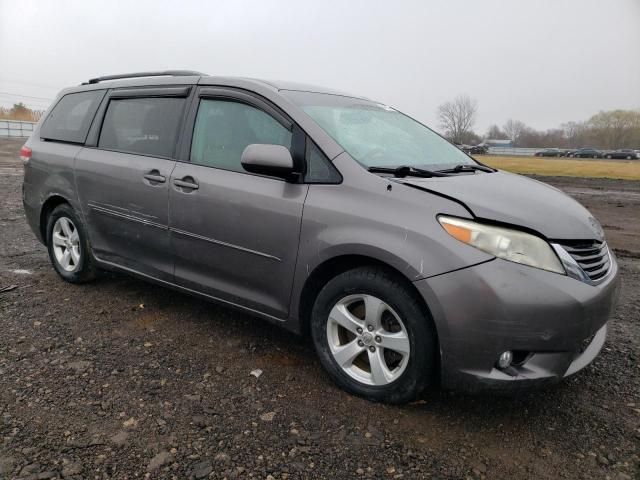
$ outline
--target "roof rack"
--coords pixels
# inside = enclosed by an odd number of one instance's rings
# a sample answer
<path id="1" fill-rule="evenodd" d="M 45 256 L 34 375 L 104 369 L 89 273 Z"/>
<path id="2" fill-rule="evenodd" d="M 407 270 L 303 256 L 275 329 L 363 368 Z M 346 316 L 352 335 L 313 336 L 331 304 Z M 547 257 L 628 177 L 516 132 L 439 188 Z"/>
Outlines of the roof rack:
<path id="1" fill-rule="evenodd" d="M 200 76 L 207 75 L 200 72 L 187 70 L 167 70 L 165 71 L 141 72 L 125 74 L 111 75 L 94 78 L 91 79 L 87 82 L 83 82 L 82 85 L 95 84 L 104 81 L 131 78 L 166 76 Z"/>

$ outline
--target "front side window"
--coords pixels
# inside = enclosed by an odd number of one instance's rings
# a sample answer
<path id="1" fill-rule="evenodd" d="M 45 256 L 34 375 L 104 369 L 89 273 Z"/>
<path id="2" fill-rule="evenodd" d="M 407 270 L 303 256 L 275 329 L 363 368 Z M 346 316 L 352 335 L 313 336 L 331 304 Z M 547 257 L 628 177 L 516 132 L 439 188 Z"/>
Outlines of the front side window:
<path id="1" fill-rule="evenodd" d="M 49 140 L 77 143 L 84 143 L 93 118 L 105 93 L 104 89 L 67 94 L 57 103 L 43 123 L 40 133 L 41 138 Z"/>
<path id="2" fill-rule="evenodd" d="M 134 98 L 112 99 L 106 111 L 98 144 L 98 148 L 152 156 L 173 157 L 179 127 L 185 100 L 181 98 L 160 97 L 158 98 Z"/>
<path id="3" fill-rule="evenodd" d="M 200 103 L 195 124 L 190 157 L 192 163 L 200 165 L 213 167 L 240 172 L 245 172 L 241 164 L 241 157 L 244 150 L 249 144 L 270 144 L 281 145 L 291 149 L 292 132 L 281 124 L 271 116 L 263 111 L 252 106 L 234 101 L 224 100 L 203 99 Z"/>
<path id="4" fill-rule="evenodd" d="M 299 106 L 357 161 L 367 167 L 388 167 L 409 166 L 433 169 L 443 169 L 462 164 L 476 164 L 472 159 L 450 143 L 425 126 L 396 110 L 385 105 L 362 99 L 336 95 L 297 91 L 283 91 L 283 93 Z"/>

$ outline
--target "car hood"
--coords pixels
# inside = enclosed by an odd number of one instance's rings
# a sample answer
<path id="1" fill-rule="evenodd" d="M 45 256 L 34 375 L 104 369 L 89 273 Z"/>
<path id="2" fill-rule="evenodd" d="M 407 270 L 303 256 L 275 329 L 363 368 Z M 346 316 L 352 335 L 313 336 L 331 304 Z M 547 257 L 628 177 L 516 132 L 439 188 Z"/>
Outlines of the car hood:
<path id="1" fill-rule="evenodd" d="M 601 226 L 590 213 L 579 203 L 556 188 L 541 182 L 522 176 L 499 171 L 494 173 L 463 174 L 454 176 L 431 178 L 405 178 L 400 182 L 416 188 L 450 198 L 462 203 L 478 218 L 520 226 L 536 231 L 551 240 L 603 240 L 604 236 Z"/>

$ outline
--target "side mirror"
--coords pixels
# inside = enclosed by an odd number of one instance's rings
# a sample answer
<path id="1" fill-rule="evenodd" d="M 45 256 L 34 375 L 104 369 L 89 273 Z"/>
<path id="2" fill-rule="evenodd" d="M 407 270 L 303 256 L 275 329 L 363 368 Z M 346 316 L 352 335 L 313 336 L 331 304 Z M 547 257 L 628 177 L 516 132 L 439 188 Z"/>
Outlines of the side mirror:
<path id="1" fill-rule="evenodd" d="M 294 172 L 294 165 L 292 157 L 288 149 L 281 145 L 261 144 L 250 144 L 244 150 L 241 157 L 241 163 L 244 169 L 252 173 L 283 178 L 289 180 Z"/>

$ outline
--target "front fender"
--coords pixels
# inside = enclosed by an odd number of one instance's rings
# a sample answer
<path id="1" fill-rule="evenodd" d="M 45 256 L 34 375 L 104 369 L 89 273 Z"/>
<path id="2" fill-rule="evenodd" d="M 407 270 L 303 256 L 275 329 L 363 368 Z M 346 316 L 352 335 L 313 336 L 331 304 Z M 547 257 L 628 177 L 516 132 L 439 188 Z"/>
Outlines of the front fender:
<path id="1" fill-rule="evenodd" d="M 355 255 L 371 258 L 392 267 L 412 282 L 491 260 L 493 256 L 457 241 L 447 234 L 436 219 L 439 213 L 469 218 L 470 214 L 464 207 L 455 201 L 409 187 L 369 173 L 360 167 L 340 162 L 339 157 L 334 162 L 340 169 L 345 181 L 339 185 L 311 185 L 305 203 L 298 256 L 294 278 L 290 317 L 297 318 L 301 293 L 306 281 L 319 266 L 330 260 L 347 255 Z"/>

